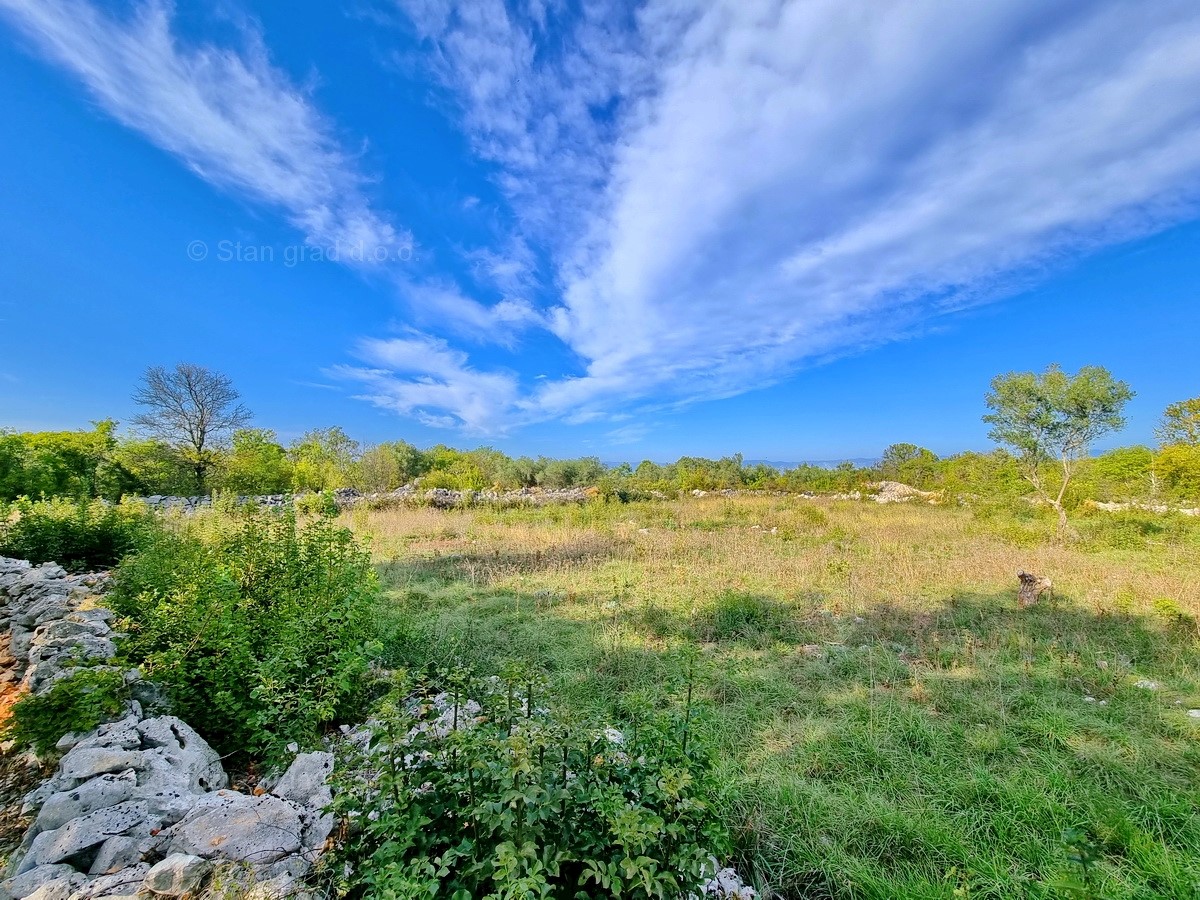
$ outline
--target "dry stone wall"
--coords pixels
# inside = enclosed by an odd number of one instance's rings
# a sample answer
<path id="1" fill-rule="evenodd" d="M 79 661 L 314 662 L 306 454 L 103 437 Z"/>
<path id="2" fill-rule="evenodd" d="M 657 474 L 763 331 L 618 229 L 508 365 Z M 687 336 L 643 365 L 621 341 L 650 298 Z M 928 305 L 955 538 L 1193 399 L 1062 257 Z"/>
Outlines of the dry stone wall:
<path id="1" fill-rule="evenodd" d="M 331 799 L 327 779 L 333 768 L 332 753 L 300 753 L 270 791 L 256 796 L 232 790 L 218 754 L 190 726 L 174 716 L 152 714 L 156 693 L 136 670 L 126 672 L 110 664 L 121 635 L 112 630 L 113 614 L 102 606 L 106 575 L 69 575 L 60 567 L 0 558 L 0 629 L 10 631 L 9 655 L 0 677 L 7 688 L 39 696 L 84 667 L 122 672 L 131 693 L 122 717 L 87 734 L 66 734 L 57 747 L 63 754 L 53 775 L 25 797 L 22 813 L 33 819 L 0 884 L 0 899 L 77 900 L 147 894 L 169 897 L 198 894 L 213 875 L 240 883 L 248 896 L 267 898 L 303 895 L 305 878 L 324 849 L 334 818 L 324 811 Z"/>
<path id="2" fill-rule="evenodd" d="M 415 484 L 408 484 L 389 492 L 364 493 L 352 488 L 342 488 L 331 492 L 334 503 L 342 510 L 361 504 L 380 506 L 408 504 L 413 505 L 426 505 L 445 508 L 478 504 L 490 504 L 508 506 L 581 503 L 599 494 L 595 488 L 576 487 L 556 489 L 542 488 L 526 488 L 504 491 L 453 490 L 442 488 L 422 488 Z M 177 511 L 188 513 L 212 507 L 212 498 L 205 496 L 188 497 L 153 495 L 139 499 L 152 509 Z M 307 495 L 272 494 L 255 496 L 239 496 L 233 499 L 239 504 L 252 504 L 264 507 L 277 508 L 286 506 Z"/>

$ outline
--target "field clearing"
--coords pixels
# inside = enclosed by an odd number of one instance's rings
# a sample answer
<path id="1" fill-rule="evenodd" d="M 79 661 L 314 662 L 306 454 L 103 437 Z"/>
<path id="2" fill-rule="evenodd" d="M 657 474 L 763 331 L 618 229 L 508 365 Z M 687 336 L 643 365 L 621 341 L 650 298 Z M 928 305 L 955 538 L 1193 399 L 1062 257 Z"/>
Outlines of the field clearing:
<path id="1" fill-rule="evenodd" d="M 1061 548 L 1048 541 L 1053 525 L 1036 511 L 988 515 L 955 508 L 808 500 L 796 497 L 709 497 L 679 501 L 501 510 L 355 509 L 344 521 L 370 539 L 388 598 L 391 662 L 413 666 L 467 664 L 495 672 L 513 658 L 541 665 L 566 711 L 618 721 L 634 709 L 676 703 L 692 670 L 702 702 L 697 732 L 716 753 L 728 793 L 721 801 L 738 835 L 741 869 L 780 897 L 1200 897 L 1200 721 L 1186 712 L 1200 707 L 1196 617 L 1200 612 L 1200 541 L 1192 525 L 1100 517 L 1080 522 L 1084 542 Z M 1018 568 L 1053 577 L 1056 596 L 1030 611 L 1015 608 Z"/>

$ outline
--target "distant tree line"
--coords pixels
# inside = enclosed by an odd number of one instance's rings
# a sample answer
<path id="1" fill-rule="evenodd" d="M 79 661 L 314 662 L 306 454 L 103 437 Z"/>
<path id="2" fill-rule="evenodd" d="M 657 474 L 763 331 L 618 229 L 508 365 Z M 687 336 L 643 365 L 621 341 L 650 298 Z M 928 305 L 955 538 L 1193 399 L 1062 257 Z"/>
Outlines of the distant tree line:
<path id="1" fill-rule="evenodd" d="M 822 493 L 855 491 L 880 480 L 899 481 L 923 490 L 1012 499 L 1034 492 L 1055 508 L 1070 508 L 1085 499 L 1200 504 L 1200 398 L 1173 404 L 1165 411 L 1157 447 L 1131 446 L 1092 456 L 1087 452 L 1094 437 L 1122 426 L 1121 410 L 1131 391 L 1100 368 L 1086 368 L 1073 377 L 1052 366 L 1043 374 L 1016 373 L 996 378 L 986 399 L 993 438 L 1009 448 L 940 457 L 915 443 L 893 443 L 876 465 L 800 466 L 784 470 L 761 463 L 747 463 L 740 454 L 714 459 L 686 456 L 666 465 L 648 461 L 610 466 L 593 456 L 571 459 L 512 457 L 488 446 L 462 451 L 442 444 L 423 449 L 403 440 L 364 446 L 337 427 L 314 430 L 285 446 L 270 429 L 248 427 L 250 415 L 225 377 L 196 366 L 180 365 L 173 370 L 149 369 L 136 396 L 146 411 L 137 419 L 138 432 L 120 435 L 113 419 L 96 422 L 90 430 L 22 433 L 0 429 L 0 500 L 62 496 L 116 499 L 131 495 L 191 495 L 215 491 L 246 495 L 356 488 L 365 492 L 386 492 L 419 479 L 421 488 L 488 489 L 598 487 L 609 497 L 735 489 Z"/>

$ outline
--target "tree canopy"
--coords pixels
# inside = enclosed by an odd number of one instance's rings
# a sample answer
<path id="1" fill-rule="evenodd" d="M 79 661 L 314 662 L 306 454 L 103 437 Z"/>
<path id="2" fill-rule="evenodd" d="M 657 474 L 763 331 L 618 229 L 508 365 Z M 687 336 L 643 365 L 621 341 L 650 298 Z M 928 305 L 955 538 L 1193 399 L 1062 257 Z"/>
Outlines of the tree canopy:
<path id="1" fill-rule="evenodd" d="M 1061 530 L 1067 528 L 1063 500 L 1077 462 L 1086 455 L 1094 442 L 1106 434 L 1118 431 L 1125 426 L 1124 407 L 1135 394 L 1126 383 L 1115 379 L 1107 369 L 1097 366 L 1085 366 L 1072 376 L 1055 363 L 1041 373 L 1013 372 L 994 378 L 984 401 L 991 411 L 982 419 L 993 426 L 988 435 L 998 443 L 1012 447 L 1022 464 L 1023 474 L 1042 498 L 1051 504 L 1058 513 Z M 1042 466 L 1050 460 L 1058 460 L 1060 473 L 1059 489 L 1055 494 L 1046 484 Z"/>
<path id="2" fill-rule="evenodd" d="M 214 463 L 213 449 L 231 435 L 234 430 L 248 424 L 252 415 L 240 401 L 240 396 L 229 377 L 202 366 L 180 362 L 172 370 L 158 365 L 147 369 L 132 399 L 147 410 L 134 418 L 134 424 L 150 436 L 160 439 L 175 449 L 193 470 L 198 492 L 204 493 L 208 486 L 208 474 Z"/>

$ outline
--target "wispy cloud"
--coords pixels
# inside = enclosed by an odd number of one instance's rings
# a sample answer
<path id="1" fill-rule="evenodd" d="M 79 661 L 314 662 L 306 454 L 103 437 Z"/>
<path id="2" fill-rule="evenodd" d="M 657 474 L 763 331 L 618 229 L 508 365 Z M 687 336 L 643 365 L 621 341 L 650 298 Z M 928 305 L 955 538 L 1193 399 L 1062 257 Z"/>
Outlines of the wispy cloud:
<path id="1" fill-rule="evenodd" d="M 1146 5 L 1021 0 L 948 7 L 941 2 L 881 3 L 871 0 L 792 3 L 649 1 L 634 16 L 598 1 L 571 19 L 561 6 L 426 0 L 404 4 L 430 47 L 430 70 L 459 94 L 462 122 L 480 154 L 500 166 L 499 182 L 554 261 L 560 294 L 546 314 L 549 329 L 581 360 L 581 369 L 517 388 L 510 377 L 492 399 L 510 404 L 501 420 L 593 416 L 635 401 L 659 404 L 725 396 L 768 384 L 802 365 L 901 336 L 949 309 L 994 297 L 1019 277 L 1102 245 L 1151 232 L 1195 214 L 1200 177 L 1200 9 L 1185 0 Z M 483 377 L 462 359 L 457 367 L 469 382 Z"/>
<path id="2" fill-rule="evenodd" d="M 466 354 L 449 347 L 445 341 L 414 331 L 402 337 L 363 340 L 356 353 L 366 366 L 335 366 L 326 371 L 328 376 L 363 384 L 363 391 L 358 397 L 386 410 L 413 417 L 426 424 L 437 427 L 458 427 L 473 434 L 489 434 L 504 431 L 505 414 L 518 402 L 517 379 L 508 373 L 482 373 L 470 367 Z"/>
<path id="3" fill-rule="evenodd" d="M 342 147 L 331 124 L 271 60 L 259 34 L 249 27 L 241 29 L 239 48 L 203 43 L 188 45 L 172 31 L 173 7 L 162 0 L 145 0 L 124 17 L 82 0 L 0 0 L 0 14 L 12 21 L 38 51 L 73 73 L 110 115 L 184 161 L 196 173 L 213 184 L 279 210 L 316 245 L 395 249 L 410 244 L 410 238 L 371 208 L 355 158 Z"/>

